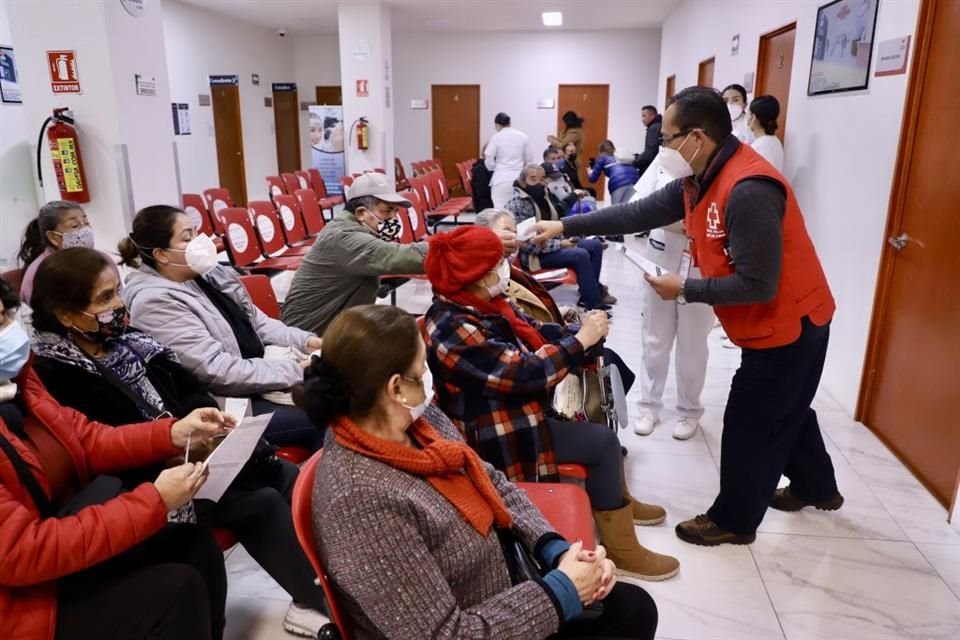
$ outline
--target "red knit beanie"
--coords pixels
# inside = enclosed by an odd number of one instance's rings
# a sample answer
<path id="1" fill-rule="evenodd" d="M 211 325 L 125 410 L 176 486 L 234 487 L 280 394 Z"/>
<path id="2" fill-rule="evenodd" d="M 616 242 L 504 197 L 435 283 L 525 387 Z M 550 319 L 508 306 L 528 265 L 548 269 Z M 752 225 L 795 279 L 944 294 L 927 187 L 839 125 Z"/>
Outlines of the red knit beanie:
<path id="1" fill-rule="evenodd" d="M 457 227 L 454 231 L 435 234 L 428 238 L 429 248 L 424 264 L 426 274 L 435 291 L 442 295 L 450 296 L 462 291 L 466 286 L 479 280 L 486 274 L 492 271 L 503 257 L 503 246 L 499 237 L 490 229 L 473 225 Z"/>

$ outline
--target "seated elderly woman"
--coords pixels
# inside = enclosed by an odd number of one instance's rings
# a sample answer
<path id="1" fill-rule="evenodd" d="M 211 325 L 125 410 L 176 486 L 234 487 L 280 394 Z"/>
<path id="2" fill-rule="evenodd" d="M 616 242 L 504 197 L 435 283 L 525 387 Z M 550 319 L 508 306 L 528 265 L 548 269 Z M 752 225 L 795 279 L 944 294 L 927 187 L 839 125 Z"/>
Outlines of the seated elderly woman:
<path id="1" fill-rule="evenodd" d="M 200 464 L 186 463 L 165 470 L 124 493 L 119 480 L 105 475 L 183 455 L 187 442 L 199 446 L 235 423 L 214 408 L 199 409 L 180 421 L 171 418 L 110 428 L 59 404 L 51 397 L 31 367 L 29 336 L 13 318 L 20 301 L 7 281 L 0 279 L 0 549 L 0 638 L 100 638 L 168 640 L 217 640 L 223 637 L 226 579 L 222 552 L 208 529 L 167 522 L 167 513 L 188 503 L 207 479 Z"/>
<path id="2" fill-rule="evenodd" d="M 481 457 L 515 481 L 555 481 L 558 477 L 557 463 L 580 463 L 588 468 L 586 487 L 603 542 L 621 572 L 641 579 L 660 580 L 674 576 L 680 567 L 676 559 L 651 552 L 638 543 L 633 524 L 657 525 L 665 520 L 665 511 L 659 506 L 643 504 L 631 497 L 624 481 L 623 462 L 616 434 L 604 425 L 556 420 L 546 417 L 553 389 L 571 370 L 584 364 L 608 332 L 608 320 L 602 311 L 587 313 L 581 325 L 543 324 L 519 312 L 503 295 L 510 273 L 501 241 L 492 230 L 472 225 L 432 236 L 424 267 L 436 297 L 425 316 L 425 335 L 430 369 L 437 377 L 438 403 Z"/>
<path id="3" fill-rule="evenodd" d="M 331 426 L 313 488 L 314 530 L 330 579 L 352 623 L 356 640 L 399 638 L 527 640 L 608 637 L 653 639 L 657 623 L 656 606 L 641 588 L 616 582 L 615 567 L 602 546 L 591 552 L 578 543 L 571 545 L 556 534 L 527 496 L 464 443 L 452 423 L 432 402 L 433 388 L 425 347 L 413 318 L 397 307 L 370 305 L 351 308 L 339 315 L 325 332 L 322 358 L 315 358 L 304 389 L 304 402 L 312 418 Z M 540 579 L 513 582 L 501 538 L 521 542 L 548 570 Z M 582 615 L 583 605 L 602 600 L 603 612 L 590 620 Z"/>
<path id="4" fill-rule="evenodd" d="M 119 243 L 119 249 L 124 265 L 138 269 L 127 277 L 122 293 L 132 324 L 175 352 L 184 366 L 217 395 L 250 397 L 254 415 L 274 413 L 265 436 L 274 445 L 298 445 L 317 450 L 322 444 L 322 434 L 298 407 L 266 400 L 261 394 L 287 390 L 301 381 L 308 359 L 297 354 L 318 350 L 322 344 L 318 337 L 268 317 L 256 307 L 234 271 L 218 264 L 215 247 L 209 237 L 197 233 L 186 213 L 174 207 L 157 204 L 139 211 L 133 222 L 133 231 Z M 282 348 L 286 356 L 265 358 L 269 346 Z"/>
<path id="5" fill-rule="evenodd" d="M 599 281 L 601 271 L 604 246 L 599 239 L 556 238 L 543 245 L 530 243 L 523 246 L 520 255 L 524 268 L 530 271 L 536 271 L 542 268 L 572 268 L 576 271 L 580 295 L 579 305 L 589 310 L 596 309 L 607 310 L 617 301 Z M 559 215 L 545 187 L 545 172 L 541 165 L 533 164 L 524 168 L 514 185 L 514 195 L 504 208 L 513 213 L 520 222 L 532 218 L 538 220 L 560 220 Z"/>
<path id="6" fill-rule="evenodd" d="M 129 316 L 119 294 L 119 281 L 106 256 L 88 248 L 63 249 L 47 259 L 37 272 L 33 290 L 35 370 L 55 400 L 101 423 L 118 426 L 166 415 L 182 418 L 195 408 L 218 406 L 205 385 L 181 365 L 174 353 L 147 334 L 128 327 Z M 289 504 L 298 469 L 294 464 L 273 458 L 269 447 L 261 451 L 218 501 L 194 500 L 194 514 L 186 516 L 203 526 L 223 528 L 231 532 L 254 559 L 294 598 L 283 624 L 289 631 L 313 635 L 326 622 L 322 592 L 314 583 L 314 573 L 296 538 Z M 163 466 L 152 465 L 127 471 L 122 478 L 130 488 L 156 475 Z"/>
<path id="7" fill-rule="evenodd" d="M 563 325 L 571 322 L 579 324 L 579 313 L 569 308 L 561 309 L 547 290 L 534 277 L 517 266 L 513 260 L 520 246 L 517 240 L 517 228 L 514 215 L 509 211 L 501 209 L 487 209 L 478 213 L 475 218 L 475 224 L 492 230 L 497 234 L 504 246 L 504 258 L 510 265 L 510 279 L 503 294 L 524 313 L 541 322 Z M 629 392 L 636 378 L 634 373 L 613 349 L 604 346 L 603 353 L 604 359 L 607 363 L 616 365 L 621 375 L 625 392 Z"/>

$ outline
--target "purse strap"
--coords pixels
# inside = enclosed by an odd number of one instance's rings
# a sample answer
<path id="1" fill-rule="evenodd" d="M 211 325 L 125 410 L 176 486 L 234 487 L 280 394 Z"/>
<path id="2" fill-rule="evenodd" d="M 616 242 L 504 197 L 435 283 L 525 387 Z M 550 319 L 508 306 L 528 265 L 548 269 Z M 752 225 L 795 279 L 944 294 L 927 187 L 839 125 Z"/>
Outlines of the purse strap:
<path id="1" fill-rule="evenodd" d="M 169 417 L 172 415 L 167 411 L 163 411 L 158 413 L 157 408 L 151 405 L 137 392 L 128 384 L 124 381 L 110 368 L 104 365 L 97 359 L 88 354 L 81 349 L 83 354 L 97 369 L 104 379 L 118 390 L 137 407 L 140 412 L 150 420 L 156 420 L 165 417 Z M 147 363 L 143 359 L 138 357 L 144 368 L 146 376 Z"/>
<path id="2" fill-rule="evenodd" d="M 27 464 L 13 445 L 4 435 L 0 432 L 0 447 L 9 458 L 22 485 L 26 488 L 39 512 L 44 517 L 50 517 L 54 512 L 53 506 L 40 484 L 31 472 Z"/>

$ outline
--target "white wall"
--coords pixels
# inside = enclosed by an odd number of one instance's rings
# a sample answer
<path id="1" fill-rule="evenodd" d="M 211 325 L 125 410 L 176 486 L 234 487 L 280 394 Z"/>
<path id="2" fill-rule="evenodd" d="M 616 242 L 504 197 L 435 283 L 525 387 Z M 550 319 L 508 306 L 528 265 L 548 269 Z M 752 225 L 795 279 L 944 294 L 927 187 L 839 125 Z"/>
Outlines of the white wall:
<path id="1" fill-rule="evenodd" d="M 31 166 L 36 160 L 31 154 L 31 144 L 28 140 L 33 130 L 39 130 L 40 122 L 29 122 L 23 105 L 4 103 L 0 105 L 0 228 L 4 229 L 0 237 L 0 271 L 15 268 L 15 256 L 23 228 L 36 215 L 38 207 L 37 191 Z M 19 60 L 17 45 L 12 36 L 6 0 L 0 0 L 0 44 L 13 47 L 18 70 L 22 70 Z"/>
<path id="2" fill-rule="evenodd" d="M 793 185 L 838 303 L 822 386 L 851 414 L 855 408 L 860 385 L 881 250 L 885 245 L 884 234 L 908 76 L 871 77 L 868 91 L 810 98 L 806 94 L 818 2 L 810 0 L 781 0 L 777 2 L 687 0 L 664 22 L 658 88 L 658 104 L 663 102 L 666 76 L 677 74 L 677 89 L 696 83 L 698 61 L 716 55 L 715 81 L 719 88 L 734 82 L 742 83 L 746 73 L 755 72 L 760 35 L 797 21 L 796 43 L 785 144 L 785 172 Z M 874 43 L 915 32 L 919 0 L 885 0 L 881 1 Z M 740 55 L 730 56 L 730 40 L 740 33 Z"/>
<path id="3" fill-rule="evenodd" d="M 315 87 L 320 86 L 340 85 L 340 64 L 339 41 L 337 34 L 298 34 L 293 37 L 293 49 L 295 74 L 298 90 L 299 101 L 313 103 L 315 99 Z M 311 167 L 311 155 L 308 135 L 309 127 L 309 112 L 301 112 L 300 122 L 302 167 Z"/>
<path id="4" fill-rule="evenodd" d="M 537 156 L 547 146 L 546 135 L 557 133 L 557 110 L 536 109 L 538 99 L 558 99 L 558 84 L 610 84 L 608 135 L 624 155 L 643 150 L 644 128 L 640 120 L 640 107 L 656 100 L 660 38 L 658 31 L 625 31 L 591 32 L 564 31 L 560 32 L 526 32 L 396 33 L 394 39 L 396 153 L 409 168 L 409 162 L 433 157 L 431 110 L 410 110 L 410 99 L 431 99 L 431 84 L 480 84 L 481 146 L 493 133 L 493 119 L 500 110 L 509 114 L 515 127 L 529 135 Z"/>
<path id="5" fill-rule="evenodd" d="M 275 30 L 253 26 L 174 0 L 163 0 L 163 22 L 172 102 L 189 103 L 192 135 L 177 136 L 182 190 L 186 192 L 199 192 L 206 188 L 219 186 L 219 180 L 212 106 L 198 107 L 198 94 L 210 94 L 209 75 L 239 75 L 240 101 L 248 198 L 256 199 L 266 197 L 265 176 L 277 174 L 275 130 L 273 109 L 264 106 L 264 97 L 272 96 L 271 83 L 295 81 L 292 37 L 280 38 Z M 255 73 L 260 75 L 260 86 L 253 86 L 250 76 Z"/>

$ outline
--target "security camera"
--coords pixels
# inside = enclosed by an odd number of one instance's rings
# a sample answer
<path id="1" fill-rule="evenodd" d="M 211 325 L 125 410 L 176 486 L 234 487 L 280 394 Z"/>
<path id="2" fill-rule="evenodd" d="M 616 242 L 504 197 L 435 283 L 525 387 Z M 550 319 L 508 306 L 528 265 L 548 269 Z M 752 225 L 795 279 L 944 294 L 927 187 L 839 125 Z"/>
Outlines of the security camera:
<path id="1" fill-rule="evenodd" d="M 286 37 L 287 33 L 287 31 L 285 28 L 281 28 L 277 30 L 277 35 L 280 37 Z"/>

